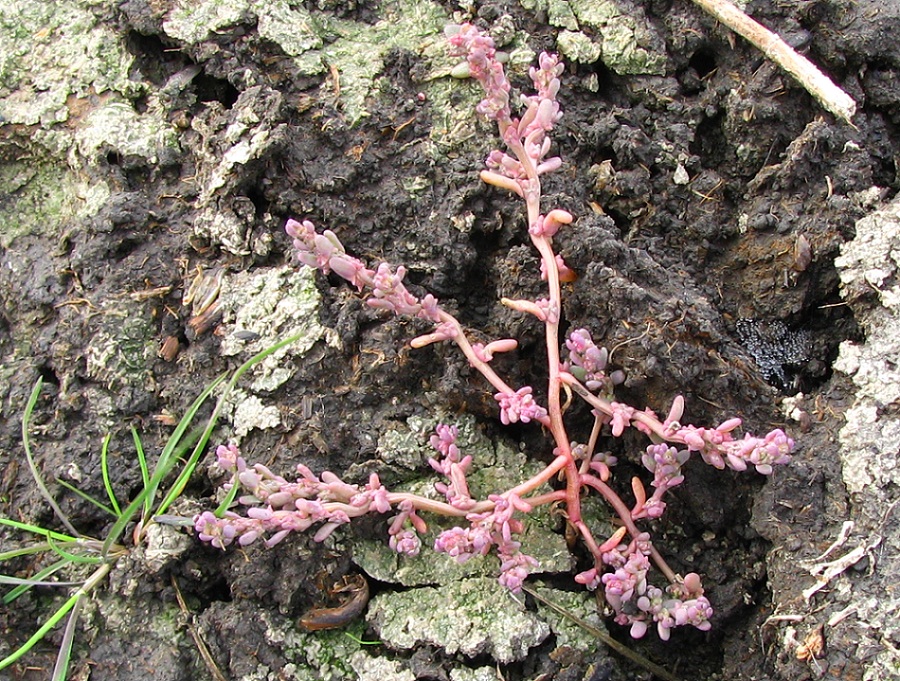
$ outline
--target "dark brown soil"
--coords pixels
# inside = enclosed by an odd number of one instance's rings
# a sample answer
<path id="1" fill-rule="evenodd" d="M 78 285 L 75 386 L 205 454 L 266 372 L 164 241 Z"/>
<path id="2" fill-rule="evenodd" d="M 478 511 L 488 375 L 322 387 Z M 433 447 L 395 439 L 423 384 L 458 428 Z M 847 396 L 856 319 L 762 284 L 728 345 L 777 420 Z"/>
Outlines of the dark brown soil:
<path id="1" fill-rule="evenodd" d="M 567 67 L 560 98 L 565 115 L 553 140 L 566 165 L 545 183 L 545 205 L 565 207 L 578 218 L 555 242 L 579 279 L 566 290 L 566 324 L 590 328 L 628 377 L 616 394 L 631 404 L 663 410 L 677 394 L 685 395 L 690 422 L 709 426 L 737 414 L 753 432 L 784 426 L 799 442 L 794 462 L 771 477 L 717 471 L 694 461 L 655 536 L 676 569 L 701 572 L 716 613 L 712 632 L 676 632 L 669 644 L 648 639 L 637 647 L 684 679 L 858 679 L 865 668 L 839 640 L 831 641 L 828 660 L 809 665 L 784 648 L 782 623 L 766 622 L 777 604 L 795 597 L 808 583 L 791 583 L 790 554 L 818 555 L 847 513 L 834 437 L 852 390 L 832 369 L 840 341 L 861 338 L 851 308 L 840 303 L 834 257 L 875 202 L 897 194 L 900 134 L 900 7 L 892 0 L 750 1 L 748 11 L 822 66 L 860 105 L 852 127 L 836 120 L 757 51 L 684 0 L 634 1 L 664 41 L 666 75 L 620 75 L 600 63 Z M 124 499 L 141 487 L 129 427 L 137 427 L 152 458 L 172 431 L 165 414 L 180 416 L 204 386 L 248 357 L 221 354 L 223 327 L 194 330 L 182 298 L 197 270 L 255 273 L 291 262 L 284 220 L 302 216 L 338 233 L 349 253 L 407 266 L 414 290 L 433 293 L 483 338 L 518 337 L 521 349 L 497 364 L 513 385 L 541 385 L 545 371 L 539 325 L 499 305 L 499 297 L 531 298 L 541 291 L 519 203 L 479 181 L 480 160 L 496 143 L 492 129 L 472 121 L 479 134 L 448 155 L 426 153 L 436 111 L 418 95 L 431 68 L 416 51 L 395 48 L 384 63 L 385 86 L 368 101 L 369 115 L 353 126 L 322 76 L 301 75 L 249 16 L 195 45 L 177 41 L 163 30 L 170 2 L 130 0 L 96 12 L 129 42 L 138 74 L 150 87 L 138 109 L 182 69 L 200 67 L 166 106 L 179 131 L 180 152 L 151 161 L 112 151 L 78 171 L 107 181 L 113 191 L 99 214 L 66 224 L 52 244 L 43 233 L 19 236 L 0 252 L 0 470 L 0 514 L 56 527 L 24 464 L 20 427 L 23 408 L 38 376 L 45 382 L 32 430 L 36 456 L 64 510 L 86 535 L 103 536 L 110 518 L 53 482 L 59 476 L 102 498 L 99 443 L 111 432 L 113 486 Z M 218 552 L 197 542 L 155 573 L 136 550 L 85 616 L 85 633 L 76 640 L 72 679 L 209 679 L 182 617 L 173 615 L 175 578 L 226 679 L 329 678 L 295 670 L 296 661 L 266 632 L 270 618 L 295 618 L 315 602 L 316 575 L 350 571 L 352 557 L 294 536 L 276 547 Z M 547 460 L 549 439 L 535 427 L 502 428 L 490 389 L 449 345 L 412 351 L 407 342 L 428 326 L 378 314 L 336 278 L 319 278 L 320 320 L 340 342 L 320 341 L 305 359 L 292 359 L 290 380 L 263 399 L 279 409 L 280 426 L 251 432 L 242 440 L 243 455 L 289 477 L 297 463 L 344 473 L 357 483 L 378 467 L 378 438 L 413 414 L 469 412 L 485 432 Z M 563 662 L 549 640 L 526 660 L 500 667 L 503 678 L 651 678 L 620 660 L 593 668 L 590 656 Z M 513 1 L 475 3 L 474 20 L 488 29 L 507 14 L 536 51 L 554 46 L 557 29 Z M 50 593 L 37 593 L 0 612 L 1 656 L 29 637 L 52 601 Z M 99 369 L 91 354 L 105 335 L 142 347 L 174 336 L 182 349 L 171 362 L 154 355 L 134 371 L 125 346 L 116 368 Z M 203 193 L 247 111 L 257 116 L 248 125 L 269 135 L 259 154 L 232 167 L 212 196 Z M 451 669 L 492 663 L 424 650 L 389 653 L 416 678 L 447 679 Z M 48 679 L 61 633 L 54 633 L 0 678 Z M 314 14 L 374 24 L 381 16 L 379 2 L 302 2 Z M 243 253 L 197 227 L 211 207 L 243 226 Z M 182 514 L 213 508 L 215 483 L 203 465 L 186 491 Z M 18 162 L 30 154 L 31 127 L 5 125 L 0 134 L 0 159 Z M 623 460 L 622 493 L 642 445 L 638 436 L 609 444 Z M 791 422 L 778 408 L 783 396 L 803 392 L 808 418 Z M 592 423 L 585 409 L 570 416 L 572 438 L 586 441 Z M 0 527 L 3 548 L 21 545 L 21 534 Z M 592 168 L 610 160 L 615 176 L 601 183 Z M 396 484 L 411 472 L 387 465 L 385 480 Z M 21 560 L 13 569 L 23 575 L 35 566 Z M 688 183 L 672 182 L 675 172 L 687 172 Z M 811 263 L 796 254 L 808 242 Z M 230 437 L 224 423 L 215 442 Z M 598 92 L 583 86 L 596 76 Z M 414 178 L 425 190 L 407 191 Z"/>

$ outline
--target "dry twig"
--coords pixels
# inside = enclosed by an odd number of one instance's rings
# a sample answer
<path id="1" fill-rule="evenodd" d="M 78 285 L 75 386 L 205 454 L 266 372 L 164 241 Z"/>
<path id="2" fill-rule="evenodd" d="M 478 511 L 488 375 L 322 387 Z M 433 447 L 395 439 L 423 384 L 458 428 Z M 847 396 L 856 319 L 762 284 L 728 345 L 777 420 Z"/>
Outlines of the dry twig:
<path id="1" fill-rule="evenodd" d="M 856 102 L 816 66 L 789 46 L 785 41 L 750 17 L 728 0 L 693 0 L 695 4 L 755 46 L 767 57 L 792 76 L 827 110 L 845 122 L 852 125 L 851 120 L 856 111 Z"/>
<path id="2" fill-rule="evenodd" d="M 227 681 L 219 668 L 198 628 L 192 623 L 192 614 L 187 605 L 174 574 L 171 580 L 179 606 L 186 619 L 186 623 L 190 634 L 193 639 L 198 651 L 206 666 L 209 673 L 215 681 Z"/>
<path id="3" fill-rule="evenodd" d="M 536 600 L 583 629 L 598 639 L 608 647 L 627 659 L 650 672 L 656 677 L 665 681 L 678 681 L 678 678 L 666 670 L 612 637 L 607 633 L 573 614 L 560 605 L 544 597 L 529 585 L 523 585 L 522 590 L 530 595 Z"/>

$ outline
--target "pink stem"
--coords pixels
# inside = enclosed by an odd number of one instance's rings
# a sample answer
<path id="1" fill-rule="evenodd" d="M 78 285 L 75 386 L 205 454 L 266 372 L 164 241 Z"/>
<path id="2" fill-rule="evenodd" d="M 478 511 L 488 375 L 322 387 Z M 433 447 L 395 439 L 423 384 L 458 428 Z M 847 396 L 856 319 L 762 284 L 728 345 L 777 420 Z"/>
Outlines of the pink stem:
<path id="1" fill-rule="evenodd" d="M 636 538 L 641 532 L 632 518 L 631 511 L 615 491 L 598 478 L 592 475 L 582 475 L 581 480 L 582 484 L 589 486 L 598 491 L 616 512 L 632 537 Z M 677 579 L 676 573 L 671 569 L 658 551 L 650 544 L 651 557 L 656 565 L 669 581 L 674 583 Z M 595 559 L 600 563 L 600 556 L 595 553 Z"/>
<path id="2" fill-rule="evenodd" d="M 480 372 L 499 393 L 511 393 L 515 392 L 493 369 L 476 354 L 461 325 L 456 318 L 440 309 L 439 315 L 442 322 L 452 324 L 456 331 L 452 339 L 457 345 L 466 357 L 472 367 Z M 546 427 L 550 427 L 550 421 L 547 416 L 536 420 Z"/>

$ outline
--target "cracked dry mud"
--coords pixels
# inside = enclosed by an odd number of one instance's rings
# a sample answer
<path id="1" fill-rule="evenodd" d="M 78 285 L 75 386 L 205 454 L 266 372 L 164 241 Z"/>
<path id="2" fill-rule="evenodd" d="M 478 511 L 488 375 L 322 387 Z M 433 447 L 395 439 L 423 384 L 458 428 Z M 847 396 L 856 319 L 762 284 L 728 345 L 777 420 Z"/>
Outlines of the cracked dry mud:
<path id="1" fill-rule="evenodd" d="M 738 414 L 752 431 L 786 427 L 799 443 L 794 461 L 770 478 L 717 472 L 694 461 L 653 536 L 676 570 L 701 572 L 716 613 L 712 632 L 677 631 L 666 645 L 649 636 L 634 647 L 684 680 L 897 679 L 897 447 L 896 343 L 900 119 L 900 7 L 892 0 L 749 1 L 746 10 L 826 70 L 860 105 L 853 127 L 838 122 L 764 57 L 685 0 L 530 0 L 463 4 L 409 0 L 69 0 L 53 3 L 23 1 L 0 8 L 0 503 L 3 516 L 55 526 L 22 458 L 21 415 L 36 378 L 46 381 L 31 428 L 36 457 L 64 509 L 87 535 L 103 535 L 110 518 L 55 483 L 59 477 L 101 497 L 100 442 L 111 432 L 113 486 L 124 499 L 141 487 L 129 427 L 137 427 L 152 458 L 188 405 L 215 377 L 292 332 L 304 338 L 240 384 L 215 439 L 240 436 L 244 456 L 289 477 L 298 461 L 362 482 L 373 469 L 390 485 L 428 485 L 427 432 L 438 418 L 464 422 L 482 462 L 484 488 L 548 457 L 548 438 L 534 427 L 501 428 L 491 391 L 450 347 L 408 348 L 421 324 L 387 317 L 365 306 L 348 287 L 293 268 L 282 224 L 291 216 L 334 230 L 353 255 L 405 265 L 416 290 L 432 292 L 486 338 L 515 336 L 521 349 L 497 363 L 513 385 L 542 385 L 542 329 L 499 304 L 499 297 L 536 297 L 542 290 L 519 203 L 480 182 L 477 171 L 497 136 L 474 117 L 475 86 L 452 79 L 441 32 L 446 22 L 473 19 L 503 43 L 516 86 L 540 50 L 561 50 L 567 63 L 560 99 L 565 114 L 553 140 L 565 166 L 545 181 L 545 206 L 560 206 L 577 217 L 555 240 L 578 279 L 565 292 L 565 319 L 613 348 L 626 402 L 661 410 L 683 393 L 689 420 L 701 426 Z M 490 560 L 449 573 L 384 562 L 381 519 L 320 544 L 298 535 L 276 546 L 217 552 L 170 527 L 122 560 L 85 608 L 75 645 L 71 679 L 211 679 L 188 631 L 194 626 L 227 679 L 488 679 L 649 679 L 648 675 L 530 603 L 525 610 L 495 591 Z M 373 577 L 370 613 L 352 631 L 382 646 L 361 646 L 340 632 L 304 633 L 295 622 L 320 599 L 321 581 L 364 570 Z M 603 620 L 570 579 L 581 553 L 567 551 L 558 525 L 547 518 L 546 590 L 585 619 Z M 0 656 L 27 639 L 59 597 L 44 589 L 0 609 Z M 61 633 L 55 632 L 0 678 L 48 679 Z M 176 510 L 185 516 L 212 507 L 219 478 L 203 465 Z M 625 495 L 643 444 L 637 435 L 607 444 L 622 461 L 616 477 Z M 579 406 L 567 417 L 576 438 L 587 439 L 591 418 Z M 741 319 L 779 332 L 748 344 Z M 803 353 L 777 354 L 778 338 L 803 337 Z M 2 549 L 23 545 L 22 534 L 0 526 Z M 22 558 L 5 571 L 25 576 L 36 566 Z M 191 304 L 183 302 L 194 281 L 209 283 Z M 178 611 L 172 579 L 185 595 L 190 615 Z M 626 632 L 608 622 L 610 634 L 630 643 Z"/>

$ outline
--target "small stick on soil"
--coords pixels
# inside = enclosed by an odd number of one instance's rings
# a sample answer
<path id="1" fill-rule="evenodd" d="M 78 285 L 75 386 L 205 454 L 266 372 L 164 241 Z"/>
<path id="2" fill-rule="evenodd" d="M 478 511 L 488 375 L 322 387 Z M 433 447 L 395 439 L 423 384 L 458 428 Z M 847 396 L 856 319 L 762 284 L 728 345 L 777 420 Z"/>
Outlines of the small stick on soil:
<path id="1" fill-rule="evenodd" d="M 178 584 L 176 577 L 172 574 L 171 582 L 174 589 L 177 601 L 182 612 L 185 616 L 188 630 L 195 643 L 198 651 L 206 666 L 209 673 L 215 681 L 227 681 L 218 666 L 210 650 L 198 629 L 192 622 L 192 613 L 188 607 Z"/>
<path id="2" fill-rule="evenodd" d="M 716 19 L 743 37 L 760 50 L 764 55 L 790 74 L 827 110 L 852 126 L 851 120 L 856 111 L 856 102 L 810 61 L 795 51 L 780 37 L 757 22 L 735 6 L 728 0 L 693 0 L 693 2 Z"/>
<path id="3" fill-rule="evenodd" d="M 562 606 L 546 598 L 528 585 L 523 585 L 522 590 L 558 614 L 568 619 L 598 639 L 610 648 L 664 681 L 679 681 L 677 677 L 666 670 L 612 637 L 608 634 L 571 613 Z"/>

